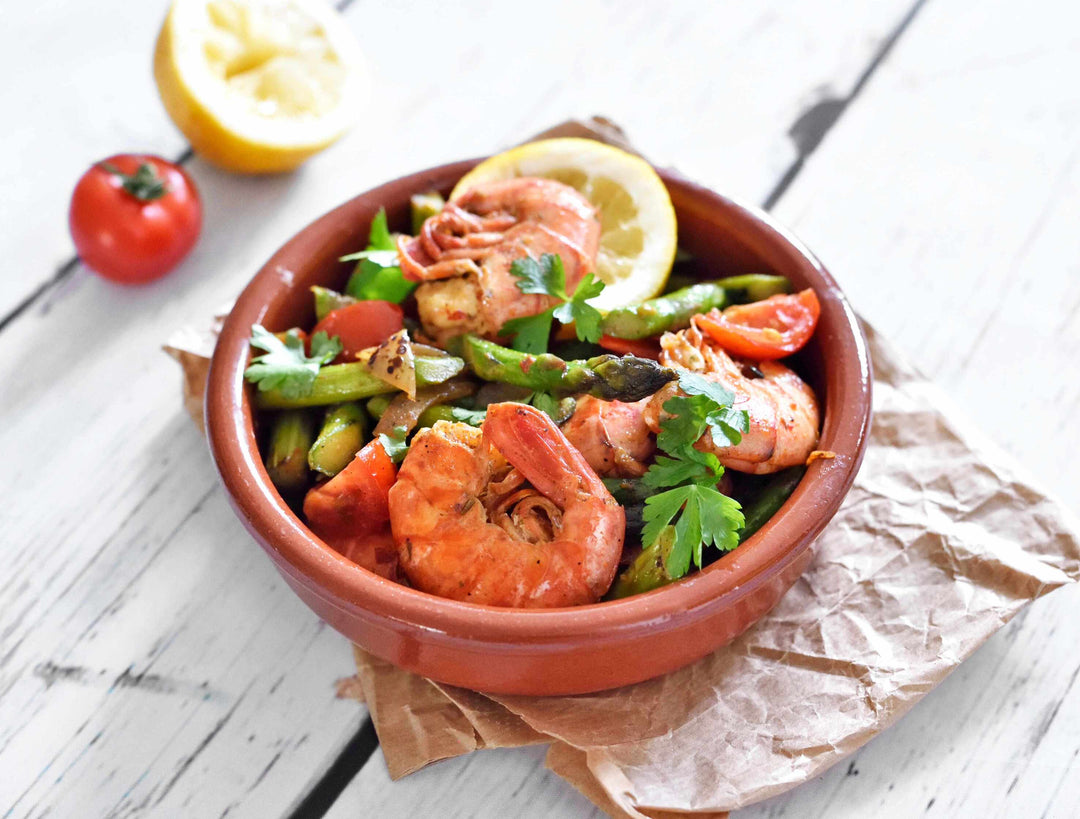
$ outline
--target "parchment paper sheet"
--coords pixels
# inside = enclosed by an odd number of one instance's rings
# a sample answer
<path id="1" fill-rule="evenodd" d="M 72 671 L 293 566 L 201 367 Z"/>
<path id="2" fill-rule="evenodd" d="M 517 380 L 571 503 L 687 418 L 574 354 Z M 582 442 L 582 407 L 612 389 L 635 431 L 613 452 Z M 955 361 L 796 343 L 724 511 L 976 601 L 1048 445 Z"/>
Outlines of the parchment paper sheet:
<path id="1" fill-rule="evenodd" d="M 815 561 L 777 607 L 731 645 L 689 667 L 654 680 L 594 695 L 548 698 L 486 695 L 425 680 L 356 649 L 357 677 L 341 682 L 341 693 L 367 702 L 392 776 L 398 778 L 434 761 L 482 748 L 550 743 L 546 764 L 613 817 L 715 817 L 782 792 L 818 774 L 891 725 L 1029 601 L 1080 577 L 1080 526 L 1072 514 L 1038 488 L 1009 457 L 973 430 L 938 389 L 920 375 L 865 324 L 875 371 L 873 429 L 863 465 L 848 499 L 815 544 Z M 185 369 L 185 405 L 199 423 L 210 337 L 187 331 L 165 347 Z"/>

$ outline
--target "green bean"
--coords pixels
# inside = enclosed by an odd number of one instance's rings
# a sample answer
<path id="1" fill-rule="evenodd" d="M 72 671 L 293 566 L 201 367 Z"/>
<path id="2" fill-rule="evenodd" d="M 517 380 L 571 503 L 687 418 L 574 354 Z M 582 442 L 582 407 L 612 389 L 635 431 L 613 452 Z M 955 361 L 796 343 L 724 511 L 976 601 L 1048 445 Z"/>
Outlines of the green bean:
<path id="1" fill-rule="evenodd" d="M 797 487 L 807 469 L 803 466 L 794 466 L 774 474 L 751 502 L 747 503 L 743 509 L 745 520 L 744 525 L 740 533 L 740 543 L 744 542 L 755 533 L 771 518 L 776 514 Z"/>
<path id="2" fill-rule="evenodd" d="M 668 574 L 664 564 L 667 556 L 673 547 L 675 539 L 675 526 L 667 526 L 661 532 L 655 543 L 644 549 L 641 553 L 617 578 L 608 594 L 609 598 L 617 599 L 649 591 L 671 583 L 673 579 Z"/>
<path id="3" fill-rule="evenodd" d="M 311 469 L 331 477 L 344 469 L 363 445 L 368 427 L 367 416 L 362 406 L 356 402 L 348 402 L 329 409 L 319 433 L 308 452 L 308 464 Z"/>
<path id="4" fill-rule="evenodd" d="M 415 235 L 419 233 L 426 219 L 439 213 L 445 204 L 443 197 L 437 192 L 433 191 L 425 194 L 415 194 L 410 199 L 411 218 L 412 230 Z"/>
<path id="5" fill-rule="evenodd" d="M 277 414 L 272 421 L 269 443 L 265 464 L 269 475 L 275 486 L 284 493 L 296 492 L 305 488 L 308 480 L 307 454 L 313 439 L 313 423 L 308 413 L 300 410 L 289 410 Z"/>
<path id="6" fill-rule="evenodd" d="M 658 335 L 666 331 L 688 327 L 691 316 L 717 308 L 721 309 L 730 304 L 748 301 L 757 301 L 791 289 L 788 280 L 781 276 L 749 274 L 697 284 L 647 301 L 635 306 L 613 310 L 605 315 L 601 327 L 604 335 L 627 339 L 639 339 Z"/>
<path id="7" fill-rule="evenodd" d="M 297 398 L 288 398 L 278 390 L 270 390 L 256 393 L 255 403 L 258 408 L 293 408 L 334 404 L 358 400 L 397 390 L 370 372 L 365 362 L 323 366 L 316 376 L 310 392 Z M 464 367 L 462 359 L 451 356 L 443 357 L 416 357 L 415 362 L 417 387 L 446 381 L 461 372 Z"/>
<path id="8" fill-rule="evenodd" d="M 358 300 L 350 296 L 342 294 L 330 289 L 318 286 L 311 286 L 311 291 L 314 298 L 314 308 L 317 321 L 321 321 L 326 315 L 334 310 L 357 303 Z"/>
<path id="9" fill-rule="evenodd" d="M 380 394 L 369 399 L 366 404 L 366 408 L 368 413 L 372 418 L 377 419 L 381 417 L 388 407 L 391 401 L 393 396 L 389 394 Z"/>

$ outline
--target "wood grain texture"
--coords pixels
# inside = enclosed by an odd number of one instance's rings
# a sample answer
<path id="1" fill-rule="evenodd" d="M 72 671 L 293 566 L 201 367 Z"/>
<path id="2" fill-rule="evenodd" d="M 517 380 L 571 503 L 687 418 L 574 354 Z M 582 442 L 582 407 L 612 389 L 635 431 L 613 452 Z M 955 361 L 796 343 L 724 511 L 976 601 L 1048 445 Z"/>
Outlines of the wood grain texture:
<path id="1" fill-rule="evenodd" d="M 825 260 L 860 310 L 950 393 L 975 423 L 1037 474 L 1073 509 L 1080 507 L 1080 434 L 1074 421 L 1080 399 L 1075 377 L 1080 351 L 1080 233 L 1075 229 L 1080 212 L 1080 91 L 1064 78 L 1080 74 L 1076 13 L 1047 2 L 1018 8 L 1005 3 L 931 3 L 781 202 L 776 212 Z M 1035 604 L 991 641 L 900 722 L 851 760 L 805 787 L 737 814 L 746 817 L 884 815 L 1072 817 L 1080 814 L 1080 660 L 1073 649 L 1080 641 L 1080 590 L 1068 587 Z"/>
<path id="2" fill-rule="evenodd" d="M 437 816 L 443 819 L 514 816 L 518 819 L 545 819 L 549 817 L 576 817 L 580 819 L 599 819 L 604 815 L 585 798 L 544 767 L 545 746 L 476 751 L 466 756 L 444 761 L 395 782 L 390 781 L 381 750 L 375 754 L 326 815 L 326 819 L 354 819 L 365 816 L 418 817 Z"/>
<path id="3" fill-rule="evenodd" d="M 3 331 L 0 349 L 0 448 L 11 468 L 0 471 L 0 542 L 7 562 L 0 583 L 0 807 L 13 815 L 285 816 L 355 732 L 364 710 L 333 698 L 333 680 L 350 672 L 348 646 L 297 602 L 227 509 L 201 440 L 180 413 L 177 371 L 157 348 L 173 327 L 205 317 L 230 298 L 283 240 L 320 213 L 359 190 L 420 166 L 490 151 L 574 114 L 604 113 L 624 124 L 644 152 L 728 193 L 762 201 L 798 153 L 787 129 L 810 108 L 844 97 L 909 4 L 676 4 L 665 14 L 608 3 L 558 3 L 527 19 L 517 5 L 472 0 L 454 5 L 354 3 L 347 13 L 371 62 L 375 89 L 366 125 L 288 178 L 232 178 L 194 160 L 190 166 L 206 203 L 206 229 L 196 252 L 170 277 L 142 290 L 117 290 L 79 269 Z M 1076 254 L 1075 85 L 1051 80 L 1077 75 L 1069 28 L 1009 9 L 932 2 L 783 198 L 779 208 L 833 268 L 859 305 L 1033 468 L 1050 473 L 1075 505 L 1079 466 L 1059 453 L 1076 450 L 1076 432 L 1066 424 L 1079 396 L 1067 373 L 1078 352 Z M 961 815 L 971 806 L 1045 806 L 1064 816 L 1080 810 L 1079 776 L 1067 777 L 1079 722 L 1067 593 L 1058 593 L 1011 626 L 898 726 L 858 756 L 858 776 L 837 771 L 760 810 L 852 815 L 880 805 L 922 810 L 931 797 L 941 815 Z M 125 8 L 126 17 L 39 4 L 3 34 L 34 81 L 3 90 L 4 102 L 32 112 L 31 123 L 4 135 L 23 157 L 58 154 L 63 161 L 35 179 L 6 169 L 5 243 L 11 272 L 0 288 L 0 313 L 49 276 L 70 250 L 63 220 L 69 190 L 85 161 L 124 146 L 169 154 L 183 147 L 154 98 L 148 67 L 151 42 L 165 4 Z M 365 815 L 373 805 L 389 816 L 444 811 L 449 815 L 587 815 L 588 805 L 542 767 L 539 751 L 478 753 L 391 785 L 377 756 L 352 783 L 330 815 Z M 56 116 L 42 102 L 49 83 L 63 87 Z M 140 119 L 128 122 L 121 88 L 131 90 Z M 1037 355 L 1015 355 L 1035 338 Z"/>
<path id="4" fill-rule="evenodd" d="M 0 166 L 0 225 L 0 248 L 8 268 L 0 280 L 0 317 L 65 264 L 75 252 L 67 231 L 67 210 L 74 183 L 91 162 L 123 151 L 151 151 L 173 159 L 187 148 L 183 137 L 172 125 L 158 99 L 150 71 L 152 46 L 166 9 L 163 3 L 133 3 L 114 0 L 86 3 L 40 0 L 29 3 L 4 3 L 0 35 L 0 110 L 5 112 L 4 134 L 5 160 Z"/>
<path id="5" fill-rule="evenodd" d="M 506 35 L 522 22 L 502 4 L 474 2 L 451 12 L 416 3 L 380 7 L 357 3 L 348 12 L 372 63 L 378 126 L 364 126 L 290 177 L 232 178 L 196 160 L 188 164 L 204 198 L 207 221 L 199 247 L 173 275 L 146 288 L 120 290 L 77 268 L 3 331 L 0 447 L 14 468 L 0 473 L 0 486 L 9 498 L 0 532 L 9 566 L 0 584 L 0 804 L 13 815 L 285 815 L 354 735 L 364 710 L 332 699 L 333 680 L 349 671 L 348 647 L 296 601 L 226 509 L 202 442 L 179 411 L 177 371 L 157 347 L 179 324 L 202 320 L 228 300 L 283 240 L 330 206 L 397 173 L 509 144 L 569 114 L 604 111 L 622 120 L 659 157 L 703 156 L 696 173 L 730 172 L 750 198 L 769 188 L 793 150 L 784 129 L 822 86 L 845 86 L 896 15 L 889 9 L 806 31 L 803 12 L 787 20 L 771 7 L 721 12 L 702 2 L 679 13 L 711 12 L 704 29 L 678 17 L 626 16 L 616 4 L 554 4 L 528 48 Z M 47 186 L 59 205 L 31 206 L 57 238 L 34 237 L 16 225 L 11 279 L 19 288 L 48 280 L 68 249 L 62 226 L 66 191 L 79 169 L 68 168 Z M 143 83 L 137 110 L 156 110 L 146 73 L 154 24 L 147 16 L 110 62 L 117 83 Z M 748 84 L 724 84 L 701 115 L 701 71 L 721 77 L 743 61 L 759 75 L 753 106 L 743 102 Z M 769 71 L 775 44 L 797 36 L 805 72 Z M 363 36 L 371 31 L 414 31 L 417 54 L 440 55 L 438 60 L 402 58 L 398 38 Z M 123 131 L 86 142 L 78 164 L 130 141 Z M 82 52 L 72 44 L 67 52 L 41 52 L 71 74 Z M 169 131 L 159 140 L 148 134 L 139 146 L 167 154 L 179 147 Z M 755 112 L 740 130 L 719 121 L 724 107 Z M 43 39 L 58 22 L 47 15 L 24 26 Z M 534 778 L 547 793 L 565 788 L 543 770 Z M 660 42 L 674 57 L 658 63 L 649 56 Z M 35 119 L 35 134 L 49 134 L 49 120 Z"/>

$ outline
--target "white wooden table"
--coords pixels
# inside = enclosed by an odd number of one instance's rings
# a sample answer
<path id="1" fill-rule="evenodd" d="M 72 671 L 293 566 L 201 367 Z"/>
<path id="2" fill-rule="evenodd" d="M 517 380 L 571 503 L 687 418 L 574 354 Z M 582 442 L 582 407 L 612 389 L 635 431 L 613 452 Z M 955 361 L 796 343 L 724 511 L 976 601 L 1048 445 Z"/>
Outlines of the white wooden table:
<path id="1" fill-rule="evenodd" d="M 376 84 L 367 123 L 295 174 L 274 178 L 233 178 L 191 157 L 157 101 L 148 63 L 165 2 L 5 3 L 0 30 L 2 139 L 0 368 L 0 816 L 334 817 L 387 816 L 583 816 L 593 807 L 543 767 L 539 749 L 480 752 L 391 784 L 362 707 L 334 697 L 333 680 L 352 673 L 349 645 L 294 598 L 226 506 L 202 439 L 181 411 L 176 367 L 158 349 L 170 331 L 226 304 L 281 241 L 332 205 L 400 173 L 508 145 L 569 116 L 604 113 L 623 125 L 643 152 L 731 195 L 767 205 L 823 257 L 861 311 L 947 389 L 972 419 L 1076 508 L 1080 497 L 1080 83 L 1080 17 L 1072 5 L 1050 0 L 928 0 L 621 3 L 353 2 L 344 11 L 369 57 Z M 1080 592 L 1070 587 L 1030 607 L 895 727 L 824 776 L 738 816 L 1080 816 Z M 207 218 L 200 245 L 179 270 L 150 287 L 124 290 L 100 281 L 74 261 L 65 218 L 71 187 L 89 162 L 120 150 L 145 150 L 183 159 L 203 194 Z"/>

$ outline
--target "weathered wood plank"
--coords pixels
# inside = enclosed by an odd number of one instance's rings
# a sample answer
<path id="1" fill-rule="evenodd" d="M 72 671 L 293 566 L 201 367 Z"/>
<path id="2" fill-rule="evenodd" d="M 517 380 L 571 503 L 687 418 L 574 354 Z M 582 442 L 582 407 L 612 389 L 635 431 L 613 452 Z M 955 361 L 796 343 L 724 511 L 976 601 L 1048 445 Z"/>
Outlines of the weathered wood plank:
<path id="1" fill-rule="evenodd" d="M 545 747 L 534 746 L 525 748 L 485 750 L 440 763 L 395 782 L 390 781 L 381 751 L 376 753 L 326 815 L 326 819 L 354 819 L 361 816 L 396 816 L 483 817 L 514 816 L 523 819 L 572 816 L 587 819 L 604 816 L 589 801 L 544 767 Z"/>
<path id="2" fill-rule="evenodd" d="M 724 8 L 702 2 L 662 16 L 612 5 L 556 3 L 535 19 L 522 20 L 516 7 L 479 0 L 453 9 L 410 3 L 349 9 L 372 63 L 375 86 L 370 123 L 290 177 L 259 179 L 228 177 L 196 160 L 190 165 L 207 207 L 206 229 L 194 255 L 172 276 L 142 290 L 115 289 L 80 270 L 6 329 L 0 355 L 1 450 L 14 469 L 0 473 L 0 488 L 9 499 L 0 531 L 9 568 L 0 582 L 0 768 L 0 804 L 18 803 L 12 815 L 130 813 L 144 803 L 163 815 L 275 815 L 288 810 L 355 731 L 363 709 L 332 700 L 332 681 L 349 670 L 346 647 L 293 598 L 226 509 L 200 441 L 179 413 L 176 372 L 156 348 L 171 328 L 204 316 L 230 297 L 283 240 L 334 203 L 389 177 L 430 163 L 481 153 L 540 129 L 567 114 L 601 110 L 626 125 L 643 150 L 729 192 L 759 201 L 772 187 L 796 150 L 784 130 L 801 109 L 825 96 L 843 96 L 907 4 L 898 2 L 831 13 L 834 4 Z M 549 793 L 555 779 L 529 774 L 535 793 Z M 50 270 L 35 257 L 19 256 L 19 269 Z M 450 791 L 472 787 L 463 773 L 445 780 Z M 388 31 L 409 32 L 409 55 Z M 531 37 L 506 36 L 528 25 Z M 381 798 L 393 805 L 397 784 Z"/>
<path id="3" fill-rule="evenodd" d="M 1075 150 L 1077 91 L 1061 78 L 1077 75 L 1080 58 L 1069 38 L 1075 24 L 1049 33 L 1045 22 L 1059 10 L 931 3 L 778 206 L 778 213 L 823 257 L 862 310 L 950 390 L 979 424 L 1034 469 L 1052 478 L 1067 503 L 1075 507 L 1080 497 L 1077 459 L 1061 455 L 1077 450 L 1075 379 L 1068 378 L 1079 352 L 1076 215 L 1080 213 Z M 1039 602 L 994 638 L 916 709 L 851 761 L 791 793 L 736 814 L 740 816 L 981 815 L 1072 816 L 1080 809 L 1080 707 L 1074 646 L 1080 637 L 1074 614 L 1078 592 L 1070 588 Z M 475 774 L 447 766 L 445 779 L 429 785 L 452 810 L 464 810 Z M 384 798 L 367 769 L 342 798 L 342 806 L 361 806 L 363 796 Z M 495 816 L 509 801 L 505 791 L 485 814 Z M 415 796 L 402 789 L 397 808 L 416 805 Z M 539 780 L 542 758 L 534 761 Z"/>
<path id="4" fill-rule="evenodd" d="M 960 4 L 931 3 L 780 204 L 777 212 L 820 254 L 863 312 L 952 394 L 975 422 L 1053 487 L 1071 508 L 1080 507 L 1080 434 L 1074 421 L 1080 394 L 1074 377 L 1080 346 L 1077 216 L 1080 212 L 1080 172 L 1076 139 L 1080 93 L 1065 78 L 1080 74 L 1080 53 L 1076 49 L 1077 12 L 1046 2 L 1017 8 L 1006 3 Z M 1072 648 L 1080 639 L 1075 613 L 1080 591 L 1068 588 L 1040 601 L 992 640 L 902 721 L 844 766 L 789 794 L 741 813 L 747 817 L 792 815 L 1073 816 L 1080 807 L 1080 665 Z"/>
<path id="5" fill-rule="evenodd" d="M 6 261 L 6 273 L 0 279 L 0 318 L 69 259 L 74 252 L 67 230 L 67 207 L 75 182 L 91 162 L 117 152 L 151 151 L 173 159 L 187 147 L 158 100 L 150 70 L 153 42 L 164 15 L 165 3 L 131 3 L 120 0 L 74 4 L 49 0 L 42 2 L 5 4 L 0 40 L 0 73 L 7 79 L 0 86 L 0 109 L 6 112 L 3 140 L 8 159 L 0 168 L 0 186 L 6 193 L 0 200 L 0 248 Z"/>

